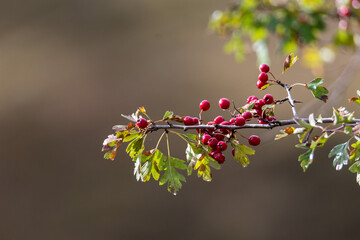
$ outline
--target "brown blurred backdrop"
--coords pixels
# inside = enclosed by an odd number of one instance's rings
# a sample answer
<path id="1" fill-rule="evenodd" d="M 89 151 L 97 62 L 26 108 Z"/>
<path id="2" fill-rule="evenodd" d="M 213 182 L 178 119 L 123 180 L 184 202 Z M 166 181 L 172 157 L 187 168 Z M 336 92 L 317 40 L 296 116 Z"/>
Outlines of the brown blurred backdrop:
<path id="1" fill-rule="evenodd" d="M 215 106 L 219 98 L 227 97 L 241 104 L 251 93 L 262 97 L 264 93 L 257 90 L 255 84 L 258 73 L 255 55 L 250 54 L 241 65 L 221 51 L 225 41 L 207 31 L 207 21 L 213 10 L 226 8 L 231 1 L 209 0 L 157 0 L 117 1 L 41 0 L 25 1 L 2 1 L 0 12 L 0 116 L 1 136 L 0 186 L 2 194 L 0 198 L 0 239 L 180 239 L 358 239 L 360 190 L 352 174 L 346 170 L 336 172 L 327 156 L 330 148 L 341 141 L 341 137 L 331 140 L 327 147 L 316 152 L 316 160 L 305 175 L 296 159 L 302 151 L 293 147 L 297 139 L 291 138 L 275 143 L 271 140 L 278 130 L 268 131 L 257 130 L 244 132 L 258 134 L 265 139 L 251 159 L 251 165 L 244 169 L 229 156 L 221 171 L 215 171 L 213 183 L 204 182 L 195 176 L 189 177 L 178 196 L 173 196 L 155 182 L 138 183 L 133 175 L 133 164 L 122 148 L 115 161 L 104 160 L 101 146 L 104 138 L 112 132 L 111 126 L 127 122 L 119 115 L 133 113 L 137 107 L 144 105 L 153 118 L 161 118 L 166 110 L 173 110 L 180 115 L 197 115 L 200 100 L 207 99 Z M 325 77 L 328 85 L 335 80 L 347 63 L 351 52 L 341 52 L 335 63 L 328 65 Z M 307 82 L 313 78 L 310 71 L 298 64 L 286 74 L 291 81 Z M 173 156 L 184 158 L 185 144 L 171 137 Z M 279 73 L 285 56 L 272 50 L 272 71 Z M 345 104 L 347 98 L 355 94 L 355 89 L 359 89 L 359 80 L 354 80 L 340 104 Z M 291 118 L 288 105 L 277 108 L 279 118 Z M 267 91 L 282 99 L 285 93 L 275 87 Z M 302 100 L 311 99 L 310 93 L 299 91 L 295 97 Z M 203 115 L 209 119 L 222 113 L 214 106 L 211 113 Z M 156 141 L 155 135 L 149 143 Z"/>

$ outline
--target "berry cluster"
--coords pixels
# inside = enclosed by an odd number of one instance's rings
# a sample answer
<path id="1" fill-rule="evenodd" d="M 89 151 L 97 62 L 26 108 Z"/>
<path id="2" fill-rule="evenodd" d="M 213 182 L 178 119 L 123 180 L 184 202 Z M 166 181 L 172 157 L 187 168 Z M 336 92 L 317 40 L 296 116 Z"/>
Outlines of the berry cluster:
<path id="1" fill-rule="evenodd" d="M 266 64 L 261 64 L 259 67 L 260 72 L 261 72 L 258 77 L 257 86 L 258 89 L 260 89 L 267 84 L 268 78 L 268 74 L 266 74 L 270 71 L 270 67 Z"/>

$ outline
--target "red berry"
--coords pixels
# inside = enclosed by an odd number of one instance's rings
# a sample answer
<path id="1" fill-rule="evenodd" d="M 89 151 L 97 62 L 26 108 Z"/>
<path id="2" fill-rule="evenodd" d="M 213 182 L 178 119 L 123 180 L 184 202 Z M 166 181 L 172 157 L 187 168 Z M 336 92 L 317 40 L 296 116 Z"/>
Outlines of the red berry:
<path id="1" fill-rule="evenodd" d="M 235 149 L 232 149 L 232 155 L 235 156 Z"/>
<path id="2" fill-rule="evenodd" d="M 265 102 L 265 104 L 270 104 L 274 103 L 274 99 L 272 95 L 270 94 L 266 94 L 263 98 L 263 99 Z"/>
<path id="3" fill-rule="evenodd" d="M 184 119 L 184 125 L 185 125 L 189 126 L 187 125 L 193 125 L 193 118 L 192 118 L 188 116 L 187 115 Z"/>
<path id="4" fill-rule="evenodd" d="M 215 131 L 213 137 L 214 137 L 219 141 L 220 141 L 224 140 L 224 135 L 219 131 Z"/>
<path id="5" fill-rule="evenodd" d="M 238 126 L 243 126 L 245 123 L 245 118 L 243 117 L 237 117 L 235 120 L 235 125 Z"/>
<path id="6" fill-rule="evenodd" d="M 263 81 L 258 80 L 256 85 L 258 89 L 260 89 L 268 83 L 265 82 L 261 82 Z"/>
<path id="7" fill-rule="evenodd" d="M 268 77 L 267 73 L 263 72 L 261 72 L 258 77 L 258 81 L 259 80 L 264 83 L 266 83 L 268 81 Z"/>
<path id="8" fill-rule="evenodd" d="M 219 124 L 221 125 L 229 125 L 231 124 L 227 121 L 224 121 Z"/>
<path id="9" fill-rule="evenodd" d="M 249 137 L 248 141 L 250 145 L 255 146 L 259 145 L 260 143 L 260 138 L 258 136 L 254 135 L 253 135 Z"/>
<path id="10" fill-rule="evenodd" d="M 141 129 L 143 129 L 147 127 L 148 125 L 148 124 L 147 120 L 143 118 L 139 118 L 136 123 L 137 126 Z"/>
<path id="11" fill-rule="evenodd" d="M 221 116 L 217 116 L 214 120 L 215 124 L 219 124 L 223 122 L 224 121 L 226 120 Z"/>
<path id="12" fill-rule="evenodd" d="M 234 124 L 236 119 L 235 118 L 231 118 L 229 121 L 230 124 Z"/>
<path id="13" fill-rule="evenodd" d="M 192 123 L 193 121 L 192 125 L 198 125 L 199 123 L 199 119 L 197 117 L 193 117 L 195 118 L 192 118 Z"/>
<path id="14" fill-rule="evenodd" d="M 261 110 L 263 108 L 261 107 L 265 105 L 265 100 L 264 99 L 260 99 L 258 100 L 257 100 L 253 108 L 253 109 L 257 109 Z"/>
<path id="15" fill-rule="evenodd" d="M 221 153 L 215 153 L 213 158 L 220 164 L 224 163 L 225 159 L 225 156 Z"/>
<path id="16" fill-rule="evenodd" d="M 217 150 L 221 151 L 225 151 L 227 149 L 227 145 L 225 141 L 219 141 L 217 145 Z"/>
<path id="17" fill-rule="evenodd" d="M 266 118 L 269 122 L 276 121 L 276 118 L 272 116 Z"/>
<path id="18" fill-rule="evenodd" d="M 255 96 L 250 96 L 247 98 L 247 102 L 248 104 L 254 101 L 258 100 L 259 99 Z"/>
<path id="19" fill-rule="evenodd" d="M 267 122 L 265 120 L 261 119 L 259 119 L 258 122 L 260 124 L 267 124 Z"/>
<path id="20" fill-rule="evenodd" d="M 200 104 L 199 106 L 202 111 L 206 111 L 209 110 L 210 106 L 210 105 L 209 101 L 205 100 L 203 100 Z"/>
<path id="21" fill-rule="evenodd" d="M 202 142 L 205 146 L 206 145 L 208 144 L 208 140 L 212 137 L 208 134 L 204 134 L 202 137 Z"/>
<path id="22" fill-rule="evenodd" d="M 247 111 L 244 112 L 244 114 L 243 112 L 241 116 L 245 119 L 248 120 L 246 119 L 251 119 L 252 117 L 252 116 L 251 112 Z"/>
<path id="23" fill-rule="evenodd" d="M 208 144 L 211 148 L 216 149 L 217 147 L 218 140 L 214 137 L 212 137 L 208 140 Z"/>
<path id="24" fill-rule="evenodd" d="M 209 154 L 210 157 L 214 158 L 214 155 L 218 153 L 222 153 L 220 151 L 216 150 L 212 150 Z"/>
<path id="25" fill-rule="evenodd" d="M 263 117 L 263 111 L 260 109 L 256 109 L 257 116 L 259 117 Z"/>
<path id="26" fill-rule="evenodd" d="M 230 101 L 226 98 L 221 98 L 219 101 L 219 107 L 222 109 L 228 109 L 230 106 Z"/>
<path id="27" fill-rule="evenodd" d="M 265 73 L 269 72 L 270 68 L 267 64 L 262 64 L 259 66 L 259 70 L 262 72 L 266 72 Z"/>

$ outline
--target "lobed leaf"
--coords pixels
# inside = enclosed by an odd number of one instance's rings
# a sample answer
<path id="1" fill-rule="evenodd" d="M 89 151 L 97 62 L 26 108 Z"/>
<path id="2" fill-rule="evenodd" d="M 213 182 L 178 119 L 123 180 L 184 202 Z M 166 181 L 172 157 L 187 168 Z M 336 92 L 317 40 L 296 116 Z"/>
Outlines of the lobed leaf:
<path id="1" fill-rule="evenodd" d="M 248 155 L 253 155 L 255 154 L 255 150 L 245 145 L 239 144 L 240 143 L 236 140 L 232 139 L 230 142 L 232 146 L 235 150 L 234 158 L 236 161 L 240 161 L 243 167 L 247 167 L 250 163 L 250 161 L 248 157 Z"/>
<path id="2" fill-rule="evenodd" d="M 144 138 L 141 136 L 139 136 L 136 138 L 131 142 L 129 144 L 126 149 L 126 151 L 129 155 L 131 158 L 135 158 L 143 149 L 143 142 Z"/>
<path id="3" fill-rule="evenodd" d="M 329 158 L 330 158 L 334 157 L 333 164 L 336 170 L 341 170 L 343 166 L 348 164 L 349 156 L 347 149 L 348 149 L 349 144 L 348 140 L 347 142 L 340 144 L 336 145 L 330 152 L 329 154 Z"/>
<path id="4" fill-rule="evenodd" d="M 322 101 L 326 102 L 328 98 L 327 94 L 329 93 L 327 89 L 320 85 L 325 81 L 321 78 L 317 78 L 312 81 L 308 83 L 306 83 L 306 87 L 311 91 L 314 97 Z"/>
<path id="5" fill-rule="evenodd" d="M 167 157 L 164 166 L 165 173 L 161 176 L 159 183 L 159 185 L 167 184 L 168 191 L 175 195 L 177 194 L 180 189 L 181 189 L 182 185 L 181 181 L 186 182 L 186 181 L 185 177 L 176 170 L 176 168 L 181 169 L 183 170 L 187 168 L 185 161 L 172 157 Z"/>

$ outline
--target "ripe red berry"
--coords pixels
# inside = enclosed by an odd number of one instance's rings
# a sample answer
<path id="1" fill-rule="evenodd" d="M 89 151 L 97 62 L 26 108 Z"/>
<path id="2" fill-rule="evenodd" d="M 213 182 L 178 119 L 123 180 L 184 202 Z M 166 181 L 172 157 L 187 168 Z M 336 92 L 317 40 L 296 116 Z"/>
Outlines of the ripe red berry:
<path id="1" fill-rule="evenodd" d="M 242 113 L 242 115 L 241 115 L 245 120 L 253 118 L 252 117 L 252 113 L 248 111 L 244 111 L 246 112 Z"/>
<path id="2" fill-rule="evenodd" d="M 227 145 L 225 141 L 219 141 L 217 145 L 217 150 L 221 151 L 225 151 L 227 149 Z"/>
<path id="3" fill-rule="evenodd" d="M 215 153 L 213 158 L 220 164 L 224 163 L 225 159 L 225 156 L 221 153 Z"/>
<path id="4" fill-rule="evenodd" d="M 267 122 L 265 120 L 261 119 L 259 119 L 258 122 L 260 124 L 267 124 Z"/>
<path id="5" fill-rule="evenodd" d="M 184 125 L 185 125 L 189 126 L 187 125 L 193 125 L 193 118 L 192 118 L 188 116 L 187 115 L 184 119 Z"/>
<path id="6" fill-rule="evenodd" d="M 214 137 L 212 137 L 208 140 L 208 144 L 211 148 L 216 149 L 217 147 L 218 140 Z"/>
<path id="7" fill-rule="evenodd" d="M 253 135 L 249 137 L 248 141 L 250 145 L 255 146 L 259 145 L 260 143 L 260 139 L 257 135 Z"/>
<path id="8" fill-rule="evenodd" d="M 224 121 L 226 120 L 221 116 L 217 116 L 214 120 L 215 124 L 219 124 L 223 122 Z"/>
<path id="9" fill-rule="evenodd" d="M 206 145 L 208 144 L 208 140 L 212 137 L 208 134 L 204 134 L 202 137 L 202 142 L 205 146 Z"/>
<path id="10" fill-rule="evenodd" d="M 268 77 L 267 73 L 263 72 L 261 72 L 258 77 L 258 81 L 259 80 L 264 83 L 266 83 L 268 81 Z"/>
<path id="11" fill-rule="evenodd" d="M 265 100 L 264 99 L 261 99 L 257 100 L 253 108 L 253 109 L 257 109 L 261 110 L 262 108 L 265 104 Z"/>
<path id="12" fill-rule="evenodd" d="M 200 104 L 199 106 L 202 111 L 206 111 L 209 110 L 210 106 L 210 105 L 209 101 L 205 100 L 203 100 Z"/>
<path id="13" fill-rule="evenodd" d="M 265 82 L 261 82 L 263 81 L 258 80 L 256 85 L 258 89 L 260 89 L 268 83 Z"/>
<path id="14" fill-rule="evenodd" d="M 147 120 L 143 118 L 139 118 L 136 123 L 137 126 L 141 129 L 143 129 L 147 127 L 148 125 L 148 124 Z"/>
<path id="15" fill-rule="evenodd" d="M 265 73 L 269 72 L 270 68 L 267 64 L 262 64 L 259 66 L 259 70 L 262 72 L 266 72 Z"/>
<path id="16" fill-rule="evenodd" d="M 254 101 L 258 100 L 259 99 L 255 96 L 250 96 L 247 98 L 247 102 L 248 104 Z"/>
<path id="17" fill-rule="evenodd" d="M 234 124 L 236 119 L 235 118 L 231 118 L 229 121 L 230 124 Z"/>
<path id="18" fill-rule="evenodd" d="M 270 104 L 274 103 L 274 99 L 272 95 L 270 94 L 266 94 L 263 98 L 263 99 L 265 102 L 265 104 Z"/>
<path id="19" fill-rule="evenodd" d="M 235 125 L 238 126 L 243 126 L 245 123 L 245 118 L 243 117 L 237 117 L 235 120 Z"/>
<path id="20" fill-rule="evenodd" d="M 221 98 L 219 101 L 219 107 L 222 109 L 228 109 L 230 106 L 230 101 L 226 98 Z"/>
<path id="21" fill-rule="evenodd" d="M 197 117 L 193 117 L 195 118 L 192 118 L 192 125 L 198 125 L 199 123 L 199 119 Z"/>
<path id="22" fill-rule="evenodd" d="M 214 158 L 214 155 L 218 153 L 222 153 L 220 151 L 216 150 L 212 150 L 209 154 L 210 157 Z"/>
<path id="23" fill-rule="evenodd" d="M 225 140 L 224 139 L 224 134 L 218 130 L 214 132 L 213 137 L 214 137 L 219 141 Z"/>
<path id="24" fill-rule="evenodd" d="M 272 116 L 268 117 L 265 119 L 270 122 L 275 121 L 276 121 L 276 118 Z"/>

